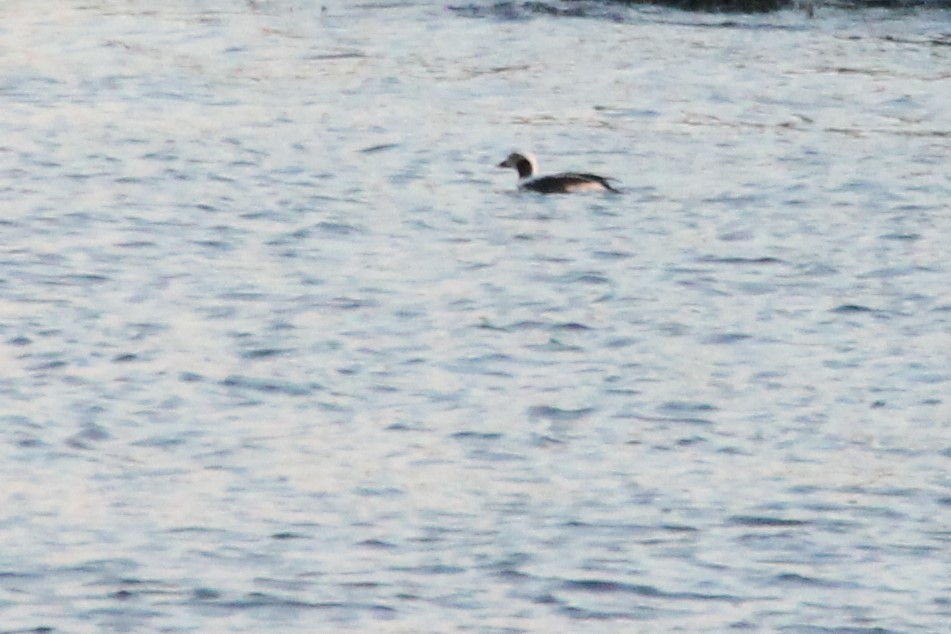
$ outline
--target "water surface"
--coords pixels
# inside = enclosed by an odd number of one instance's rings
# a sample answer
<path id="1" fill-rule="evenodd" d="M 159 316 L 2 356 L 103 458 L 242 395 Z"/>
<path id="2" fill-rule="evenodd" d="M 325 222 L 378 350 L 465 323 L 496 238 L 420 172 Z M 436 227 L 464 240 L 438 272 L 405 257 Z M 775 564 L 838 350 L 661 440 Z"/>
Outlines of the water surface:
<path id="1" fill-rule="evenodd" d="M 7 3 L 0 29 L 0 230 L 0 420 L 1 631 L 449 632 L 630 631 L 940 632 L 950 617 L 951 299 L 949 291 L 951 95 L 948 11 L 791 11 L 755 16 L 694 15 L 664 9 L 587 5 L 573 17 L 535 11 L 530 4 L 238 2 Z M 493 166 L 515 148 L 537 153 L 543 171 L 582 169 L 615 177 L 623 196 L 540 197 L 515 193 L 515 174 Z"/>

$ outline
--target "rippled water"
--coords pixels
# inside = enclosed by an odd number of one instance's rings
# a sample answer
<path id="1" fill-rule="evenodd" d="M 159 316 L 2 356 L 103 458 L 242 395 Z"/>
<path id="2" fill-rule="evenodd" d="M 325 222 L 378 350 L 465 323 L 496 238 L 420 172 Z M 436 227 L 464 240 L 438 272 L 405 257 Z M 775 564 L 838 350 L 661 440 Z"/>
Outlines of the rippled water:
<path id="1" fill-rule="evenodd" d="M 498 632 L 640 631 L 941 632 L 951 617 L 951 276 L 947 256 L 951 226 L 951 24 L 948 11 L 790 11 L 752 17 L 696 15 L 667 10 L 570 3 L 574 15 L 553 15 L 534 3 L 348 3 L 193 1 L 59 3 L 6 2 L 0 27 L 0 231 L 0 422 L 0 632 L 311 632 L 315 631 Z M 513 148 L 536 152 L 544 170 L 583 169 L 616 177 L 624 196 L 540 197 L 515 193 L 515 173 L 493 167 Z"/>

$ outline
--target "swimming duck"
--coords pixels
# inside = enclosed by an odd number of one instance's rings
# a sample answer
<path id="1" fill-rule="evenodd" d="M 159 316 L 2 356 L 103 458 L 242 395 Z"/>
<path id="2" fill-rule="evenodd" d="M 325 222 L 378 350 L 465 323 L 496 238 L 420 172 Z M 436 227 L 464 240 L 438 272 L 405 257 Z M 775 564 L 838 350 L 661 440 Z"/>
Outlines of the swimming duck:
<path id="1" fill-rule="evenodd" d="M 537 169 L 537 164 L 533 156 L 516 153 L 512 153 L 497 167 L 513 168 L 517 170 L 519 178 L 518 186 L 520 190 L 526 190 L 544 194 L 606 191 L 620 193 L 608 183 L 608 178 L 588 173 L 562 173 L 544 176 L 535 176 Z"/>

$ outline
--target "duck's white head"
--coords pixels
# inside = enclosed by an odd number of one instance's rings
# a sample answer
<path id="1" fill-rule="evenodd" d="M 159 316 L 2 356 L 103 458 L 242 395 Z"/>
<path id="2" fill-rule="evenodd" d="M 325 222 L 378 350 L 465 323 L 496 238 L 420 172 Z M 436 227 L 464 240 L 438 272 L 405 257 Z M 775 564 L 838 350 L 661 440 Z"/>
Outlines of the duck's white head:
<path id="1" fill-rule="evenodd" d="M 525 154 L 513 152 L 503 161 L 497 167 L 512 168 L 517 170 L 520 179 L 530 178 L 537 173 L 537 163 L 534 157 L 530 154 Z"/>

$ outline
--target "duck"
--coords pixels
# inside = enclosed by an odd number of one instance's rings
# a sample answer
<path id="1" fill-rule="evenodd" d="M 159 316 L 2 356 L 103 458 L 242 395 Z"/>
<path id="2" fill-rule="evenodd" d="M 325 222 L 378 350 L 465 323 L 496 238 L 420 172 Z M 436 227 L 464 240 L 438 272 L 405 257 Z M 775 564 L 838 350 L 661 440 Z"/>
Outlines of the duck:
<path id="1" fill-rule="evenodd" d="M 544 194 L 572 193 L 581 192 L 606 192 L 621 193 L 611 185 L 608 178 L 588 173 L 580 173 L 570 172 L 541 176 L 536 176 L 537 170 L 537 163 L 533 155 L 514 152 L 496 166 L 502 168 L 513 168 L 519 173 L 518 189 Z"/>

